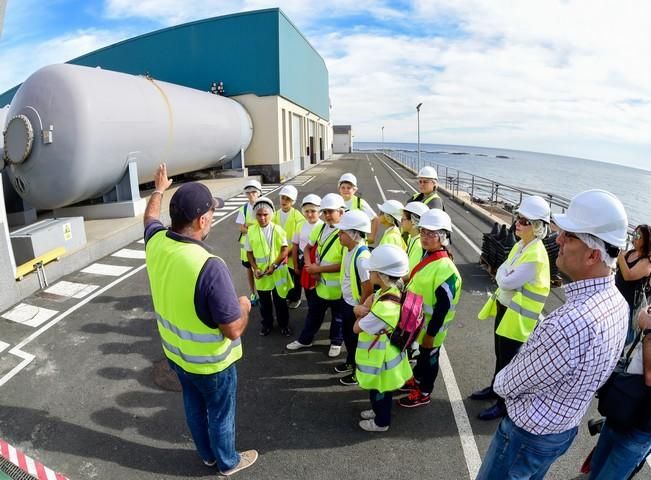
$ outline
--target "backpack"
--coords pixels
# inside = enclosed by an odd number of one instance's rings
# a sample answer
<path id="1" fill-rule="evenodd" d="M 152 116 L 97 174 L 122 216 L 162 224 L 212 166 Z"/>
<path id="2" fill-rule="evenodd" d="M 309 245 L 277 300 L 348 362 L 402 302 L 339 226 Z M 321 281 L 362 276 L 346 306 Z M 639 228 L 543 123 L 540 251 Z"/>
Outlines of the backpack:
<path id="1" fill-rule="evenodd" d="M 390 343 L 396 347 L 402 352 L 412 345 L 417 338 L 423 326 L 424 321 L 423 306 L 423 297 L 411 291 L 404 291 L 400 298 L 391 294 L 386 294 L 381 297 L 381 300 L 385 300 L 392 301 L 401 305 L 400 319 L 393 331 L 387 333 Z"/>

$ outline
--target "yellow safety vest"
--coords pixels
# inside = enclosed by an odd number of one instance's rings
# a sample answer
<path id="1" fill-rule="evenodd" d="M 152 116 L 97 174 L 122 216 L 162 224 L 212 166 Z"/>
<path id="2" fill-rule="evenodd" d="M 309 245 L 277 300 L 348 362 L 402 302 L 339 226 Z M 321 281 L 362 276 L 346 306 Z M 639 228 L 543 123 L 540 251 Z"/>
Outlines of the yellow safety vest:
<path id="1" fill-rule="evenodd" d="M 435 189 L 427 198 L 426 198 L 420 201 L 429 207 L 429 204 L 435 199 L 439 199 L 440 197 L 436 191 Z M 416 200 L 416 198 L 420 195 L 420 191 L 419 193 L 417 193 L 412 196 L 412 200 Z"/>
<path id="2" fill-rule="evenodd" d="M 403 239 L 399 228 L 395 226 L 391 226 L 386 229 L 378 245 L 388 244 L 392 244 L 404 249 L 405 251 L 407 247 Z"/>
<path id="3" fill-rule="evenodd" d="M 254 214 L 253 209 L 250 204 L 246 203 L 238 209 L 244 215 L 245 224 L 248 227 L 257 224 L 257 221 Z M 246 262 L 247 260 L 247 253 L 245 249 L 246 238 L 246 234 L 241 234 L 239 238 L 240 248 L 240 260 Z"/>
<path id="4" fill-rule="evenodd" d="M 415 236 L 410 236 L 408 245 L 407 249 L 407 253 L 409 260 L 409 271 L 411 271 L 421 260 L 423 256 L 423 252 L 422 245 L 420 241 L 420 234 L 413 235 Z"/>
<path id="5" fill-rule="evenodd" d="M 208 327 L 198 317 L 195 309 L 194 298 L 197 281 L 206 261 L 211 258 L 220 258 L 212 255 L 196 243 L 176 241 L 167 236 L 167 231 L 163 230 L 153 235 L 148 241 L 146 247 L 146 262 L 159 334 L 166 357 L 187 372 L 206 375 L 220 372 L 242 357 L 241 339 L 232 341 L 224 336 L 220 330 Z"/>
<path id="6" fill-rule="evenodd" d="M 336 229 L 325 239 L 320 238 L 326 224 L 325 223 L 320 227 L 314 228 L 310 235 L 309 243 L 315 248 L 317 248 L 317 262 L 322 266 L 337 265 L 341 266 L 341 261 L 343 254 L 344 248 L 338 240 L 338 229 Z M 316 285 L 316 292 L 319 297 L 326 300 L 336 300 L 342 297 L 340 278 L 340 271 L 335 272 L 321 273 Z"/>
<path id="7" fill-rule="evenodd" d="M 348 272 L 350 280 L 352 295 L 355 301 L 359 303 L 361 299 L 361 291 L 357 284 L 357 279 L 358 277 L 356 261 L 357 258 L 369 258 L 371 254 L 364 240 L 354 248 L 351 255 L 351 261 L 349 267 L 349 272 Z M 345 272 L 345 259 L 346 255 L 344 254 L 341 262 L 340 279 L 340 283 L 343 287 L 343 283 Z"/>
<path id="8" fill-rule="evenodd" d="M 286 236 L 284 230 L 278 225 L 270 223 L 273 229 L 271 246 L 269 245 L 260 225 L 256 224 L 249 227 L 248 236 L 249 243 L 258 268 L 259 270 L 264 271 L 271 266 L 280 253 L 283 244 L 286 240 Z M 275 288 L 281 298 L 285 298 L 294 285 L 292 277 L 289 272 L 287 265 L 283 263 L 276 268 L 271 275 L 266 275 L 260 278 L 255 278 L 256 289 L 262 291 L 269 291 Z"/>
<path id="9" fill-rule="evenodd" d="M 536 275 L 532 282 L 525 283 L 523 287 L 515 291 L 510 304 L 506 305 L 507 309 L 496 331 L 498 335 L 525 343 L 536 326 L 550 291 L 550 275 L 549 258 L 542 240 L 536 239 L 532 244 L 527 246 L 519 258 L 515 261 L 514 267 L 528 262 L 536 264 Z M 497 311 L 497 300 L 500 290 L 499 288 L 489 299 L 478 314 L 479 320 L 490 319 L 495 319 Z M 511 260 L 516 254 L 521 244 L 521 240 L 511 249 L 507 261 Z"/>
<path id="10" fill-rule="evenodd" d="M 367 390 L 377 390 L 381 392 L 394 391 L 404 385 L 406 381 L 413 376 L 406 352 L 402 352 L 396 347 L 390 343 L 388 336 L 384 331 L 378 335 L 372 335 L 363 331 L 359 335 L 357 347 L 355 354 L 356 370 L 356 378 L 360 387 Z M 400 298 L 400 292 L 396 287 L 383 291 L 375 292 L 371 313 L 387 324 L 387 331 L 394 329 L 399 321 L 401 305 L 392 301 L 379 299 L 385 294 L 393 294 Z"/>
<path id="11" fill-rule="evenodd" d="M 431 319 L 436 301 L 435 292 L 439 287 L 443 286 L 451 299 L 449 309 L 439 330 L 434 337 L 433 347 L 440 347 L 446 338 L 449 326 L 456 314 L 456 308 L 461 294 L 462 280 L 457 268 L 449 257 L 444 257 L 430 263 L 416 273 L 406 287 L 410 291 L 422 296 L 423 302 L 424 324 L 418 338 L 419 345 L 423 342 L 429 323 Z"/>
<path id="12" fill-rule="evenodd" d="M 286 234 L 289 249 L 293 248 L 293 240 L 295 232 L 300 232 L 302 226 L 306 219 L 297 209 L 291 208 L 286 218 L 285 224 L 282 224 L 280 220 L 280 210 L 275 211 L 271 221 L 276 224 L 282 227 Z M 291 269 L 295 268 L 291 252 L 289 253 L 287 266 Z"/>

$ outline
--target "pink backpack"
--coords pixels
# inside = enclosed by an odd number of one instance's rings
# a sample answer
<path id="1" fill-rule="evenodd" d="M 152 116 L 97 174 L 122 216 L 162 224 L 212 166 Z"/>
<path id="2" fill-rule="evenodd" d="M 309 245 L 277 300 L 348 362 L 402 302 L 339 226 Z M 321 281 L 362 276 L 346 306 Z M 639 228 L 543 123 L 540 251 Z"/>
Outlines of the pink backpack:
<path id="1" fill-rule="evenodd" d="M 401 299 L 394 295 L 383 295 L 383 299 L 395 302 L 401 304 L 401 310 L 399 322 L 389 335 L 389 339 L 391 344 L 404 351 L 416 340 L 423 326 L 424 317 L 423 312 L 423 297 L 410 291 L 403 292 Z"/>

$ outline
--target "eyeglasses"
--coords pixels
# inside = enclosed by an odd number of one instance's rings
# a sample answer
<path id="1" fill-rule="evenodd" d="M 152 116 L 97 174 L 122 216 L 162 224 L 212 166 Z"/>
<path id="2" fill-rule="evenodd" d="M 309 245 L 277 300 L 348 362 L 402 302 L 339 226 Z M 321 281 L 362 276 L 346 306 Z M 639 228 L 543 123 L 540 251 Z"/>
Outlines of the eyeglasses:
<path id="1" fill-rule="evenodd" d="M 531 221 L 521 216 L 517 216 L 516 219 L 516 223 L 518 223 L 523 226 L 529 226 L 531 225 Z"/>
<path id="2" fill-rule="evenodd" d="M 440 232 L 438 231 L 421 228 L 419 231 L 420 231 L 420 233 L 421 237 L 432 238 L 436 238 L 440 236 Z"/>
<path id="3" fill-rule="evenodd" d="M 420 184 L 424 184 L 433 183 L 433 180 L 429 179 L 419 179 L 418 182 Z"/>
<path id="4" fill-rule="evenodd" d="M 634 240 L 635 239 L 638 239 L 642 237 L 642 233 L 638 230 L 639 231 L 635 231 L 632 236 Z"/>

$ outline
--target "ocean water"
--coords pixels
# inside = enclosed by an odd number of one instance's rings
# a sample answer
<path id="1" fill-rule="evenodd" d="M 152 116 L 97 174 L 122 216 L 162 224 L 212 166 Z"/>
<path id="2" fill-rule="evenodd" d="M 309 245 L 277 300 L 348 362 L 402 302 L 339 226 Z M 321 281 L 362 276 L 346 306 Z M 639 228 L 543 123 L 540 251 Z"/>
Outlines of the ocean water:
<path id="1" fill-rule="evenodd" d="M 423 165 L 427 163 L 443 165 L 484 177 L 516 187 L 541 191 L 569 198 L 584 190 L 598 188 L 612 192 L 621 200 L 625 207 L 631 224 L 651 223 L 651 171 L 584 159 L 524 151 L 452 145 L 421 144 L 421 161 Z M 416 157 L 417 143 L 392 143 L 384 142 L 384 149 L 408 151 Z M 382 143 L 356 142 L 354 146 L 355 151 L 382 149 Z"/>

